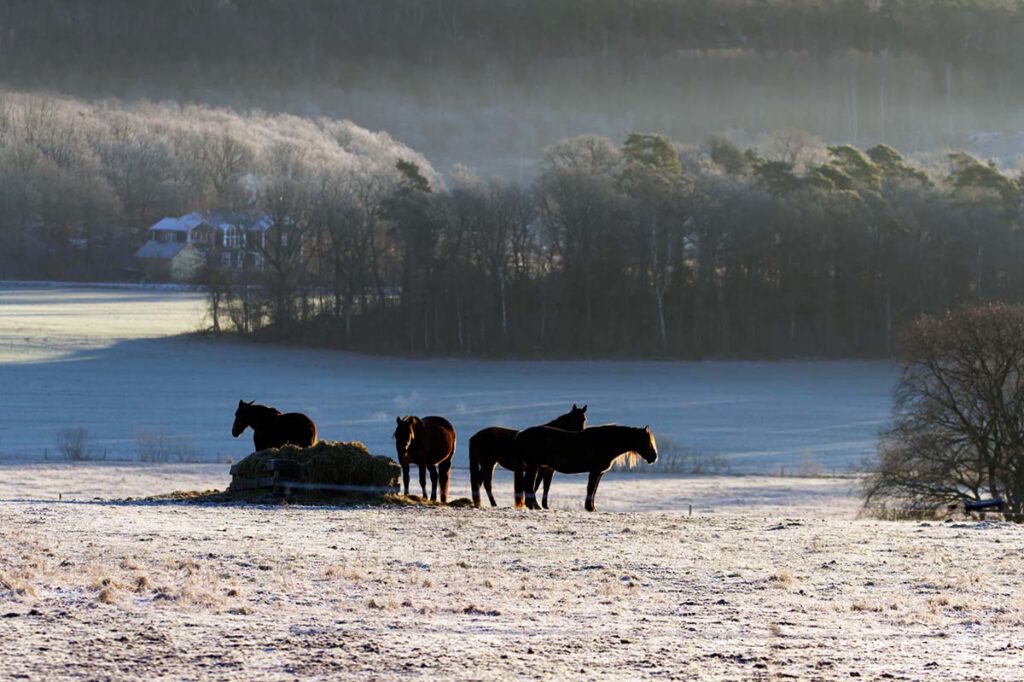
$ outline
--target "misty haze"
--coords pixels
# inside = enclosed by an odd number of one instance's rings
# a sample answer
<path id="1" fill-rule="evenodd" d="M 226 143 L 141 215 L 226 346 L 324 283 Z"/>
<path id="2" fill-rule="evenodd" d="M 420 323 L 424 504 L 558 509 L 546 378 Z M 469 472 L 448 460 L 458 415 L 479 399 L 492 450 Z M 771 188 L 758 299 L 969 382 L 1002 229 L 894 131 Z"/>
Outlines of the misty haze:
<path id="1" fill-rule="evenodd" d="M 0 612 L 7 634 L 0 670 L 13 679 L 533 679 L 1019 679 L 1024 482 L 1024 2 L 1017 0 L 193 0 L 0 1 Z"/>

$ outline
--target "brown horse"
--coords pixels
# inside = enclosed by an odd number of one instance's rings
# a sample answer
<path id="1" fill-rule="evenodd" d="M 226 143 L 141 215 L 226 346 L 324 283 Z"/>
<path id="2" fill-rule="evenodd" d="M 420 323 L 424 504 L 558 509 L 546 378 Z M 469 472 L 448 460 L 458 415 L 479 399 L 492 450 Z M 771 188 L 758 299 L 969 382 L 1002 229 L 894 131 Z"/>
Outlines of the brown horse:
<path id="1" fill-rule="evenodd" d="M 275 408 L 239 400 L 232 429 L 232 436 L 238 438 L 248 426 L 252 428 L 255 452 L 271 448 L 278 448 L 288 443 L 301 447 L 309 447 L 317 442 L 317 431 L 314 422 L 306 415 L 299 413 L 289 413 L 283 414 Z"/>
<path id="2" fill-rule="evenodd" d="M 492 507 L 497 505 L 492 492 L 492 484 L 495 467 L 499 464 L 504 468 L 511 470 L 515 437 L 518 432 L 514 429 L 495 426 L 480 430 L 469 439 L 469 458 L 472 498 L 475 506 L 480 507 L 480 486 L 483 485 Z M 545 424 L 547 426 L 570 431 L 581 431 L 585 428 L 587 405 L 578 408 L 574 402 L 570 411 Z M 549 493 L 553 472 L 551 468 L 543 467 L 538 477 L 538 483 L 543 482 L 542 507 L 547 510 Z"/>
<path id="3" fill-rule="evenodd" d="M 411 464 L 417 464 L 419 468 L 419 478 L 424 498 L 426 495 L 425 469 L 429 471 L 431 479 L 431 501 L 437 501 L 438 485 L 438 477 L 440 477 L 441 503 L 447 503 L 453 454 L 456 446 L 456 432 L 452 425 L 443 417 L 435 416 L 420 417 L 408 416 L 396 418 L 397 426 L 394 435 L 398 459 L 403 471 L 404 494 L 409 495 L 409 472 Z"/>
<path id="4" fill-rule="evenodd" d="M 536 479 L 540 467 L 545 466 L 564 474 L 589 473 L 585 507 L 587 511 L 596 511 L 596 491 L 602 476 L 609 470 L 616 459 L 627 453 L 636 453 L 650 464 L 656 462 L 658 454 L 655 439 L 649 427 L 639 428 L 614 425 L 587 428 L 580 432 L 571 432 L 544 426 L 531 427 L 516 434 L 514 446 L 515 506 L 521 508 L 540 509 L 535 497 Z"/>

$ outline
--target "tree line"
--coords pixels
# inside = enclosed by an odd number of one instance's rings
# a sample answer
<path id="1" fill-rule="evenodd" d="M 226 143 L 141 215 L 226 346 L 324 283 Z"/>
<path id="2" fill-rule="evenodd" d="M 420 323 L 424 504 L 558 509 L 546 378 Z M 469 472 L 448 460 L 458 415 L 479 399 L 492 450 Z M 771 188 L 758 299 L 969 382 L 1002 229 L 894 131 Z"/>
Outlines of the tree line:
<path id="1" fill-rule="evenodd" d="M 237 330 L 275 339 L 377 352 L 458 355 L 574 357 L 877 357 L 889 355 L 896 330 L 914 318 L 965 304 L 1024 299 L 1020 219 L 1021 178 L 964 153 L 952 153 L 928 165 L 915 164 L 884 144 L 863 150 L 847 145 L 824 146 L 796 133 L 778 135 L 769 147 L 742 150 L 726 137 L 714 137 L 701 146 L 682 146 L 658 134 L 632 134 L 621 144 L 593 135 L 563 140 L 545 149 L 535 181 L 527 185 L 459 173 L 447 187 L 428 179 L 414 161 L 400 160 L 391 174 L 368 187 L 344 178 L 287 176 L 262 205 L 291 245 L 285 257 L 275 250 L 268 270 L 246 273 L 244 283 L 221 273 L 216 298 Z"/>
<path id="2" fill-rule="evenodd" d="M 785 130 L 746 150 L 722 135 L 688 146 L 658 134 L 636 133 L 619 142 L 591 134 L 562 140 L 545 148 L 528 182 L 481 176 L 464 168 L 442 177 L 422 155 L 386 136 L 346 122 L 163 104 L 85 103 L 75 99 L 4 93 L 0 95 L 0 277 L 119 277 L 155 220 L 196 210 L 223 210 L 267 216 L 274 226 L 269 241 L 257 246 L 263 269 L 224 270 L 212 261 L 201 276 L 211 292 L 211 322 L 219 330 L 353 350 L 454 355 L 580 357 L 885 357 L 900 326 L 922 313 L 938 313 L 962 304 L 1024 299 L 1020 222 L 1021 176 L 961 152 L 910 159 L 888 146 L 825 145 L 808 134 Z"/>
<path id="3" fill-rule="evenodd" d="M 602 59 L 646 60 L 677 51 L 726 49 L 764 52 L 808 51 L 822 56 L 843 51 L 904 52 L 920 56 L 941 69 L 949 63 L 1007 70 L 1023 58 L 1020 36 L 1024 26 L 1024 6 L 1015 0 L 745 0 L 564 0 L 555 4 L 544 0 L 505 0 L 483 3 L 460 0 L 401 0 L 306 2 L 283 0 L 187 0 L 171 3 L 154 0 L 110 0 L 87 4 L 70 0 L 5 0 L 0 3 L 0 22 L 6 37 L 0 44 L 0 74 L 15 79 L 46 74 L 60 77 L 68 67 L 77 72 L 188 78 L 203 70 L 228 79 L 251 75 L 272 79 L 340 74 L 342 78 L 360 78 L 337 67 L 356 62 L 385 61 L 409 64 L 465 63 L 479 58 L 524 64 L 537 59 L 598 54 Z"/>

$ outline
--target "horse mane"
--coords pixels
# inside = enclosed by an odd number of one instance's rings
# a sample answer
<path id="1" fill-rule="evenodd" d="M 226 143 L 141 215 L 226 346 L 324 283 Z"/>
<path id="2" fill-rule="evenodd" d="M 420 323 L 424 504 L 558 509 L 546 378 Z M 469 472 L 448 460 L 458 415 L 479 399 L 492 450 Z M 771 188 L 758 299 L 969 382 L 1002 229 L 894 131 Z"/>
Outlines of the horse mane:
<path id="1" fill-rule="evenodd" d="M 543 425 L 565 430 L 569 430 L 565 428 L 573 425 L 568 423 L 573 414 L 572 411 L 561 415 Z"/>
<path id="2" fill-rule="evenodd" d="M 633 450 L 629 450 L 624 452 L 614 460 L 614 464 L 617 468 L 628 469 L 632 469 L 636 468 L 641 458 L 637 451 Z M 590 431 L 599 430 L 605 427 L 614 427 L 622 430 L 627 431 L 631 434 L 643 433 L 649 435 L 646 429 L 639 427 L 623 426 L 614 422 L 586 428 L 586 431 Z"/>
<path id="3" fill-rule="evenodd" d="M 628 451 L 621 454 L 615 461 L 615 465 L 619 468 L 630 470 L 637 468 L 640 457 L 635 451 Z"/>
<path id="4" fill-rule="evenodd" d="M 403 422 L 407 422 L 411 431 L 414 431 L 416 426 L 422 426 L 422 419 L 413 415 L 407 415 L 399 419 Z M 395 430 L 392 435 L 393 438 L 397 438 L 399 426 L 396 426 Z"/>
<path id="5" fill-rule="evenodd" d="M 247 406 L 247 410 L 254 416 L 259 419 L 271 416 L 277 416 L 282 414 L 276 407 L 253 404 Z"/>

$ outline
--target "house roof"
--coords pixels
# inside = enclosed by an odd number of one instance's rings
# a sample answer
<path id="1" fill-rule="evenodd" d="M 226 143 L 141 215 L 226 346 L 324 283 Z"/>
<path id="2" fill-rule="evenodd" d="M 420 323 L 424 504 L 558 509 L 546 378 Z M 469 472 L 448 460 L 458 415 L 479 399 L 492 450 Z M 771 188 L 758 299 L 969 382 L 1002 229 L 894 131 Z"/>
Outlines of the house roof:
<path id="1" fill-rule="evenodd" d="M 153 224 L 150 229 L 157 231 L 180 232 L 189 232 L 194 229 L 205 221 L 204 215 L 199 212 L 194 212 L 178 217 L 166 217 Z"/>
<path id="2" fill-rule="evenodd" d="M 190 232 L 201 225 L 206 224 L 220 231 L 225 231 L 230 227 L 242 226 L 249 230 L 266 231 L 273 222 L 268 216 L 237 213 L 213 212 L 200 212 L 196 211 L 179 217 L 166 217 L 153 224 L 150 229 L 154 231 L 173 232 Z"/>
<path id="3" fill-rule="evenodd" d="M 180 253 L 186 247 L 192 246 L 184 242 L 159 242 L 150 240 L 136 251 L 135 257 L 146 259 L 163 259 L 168 260 L 172 259 Z"/>

